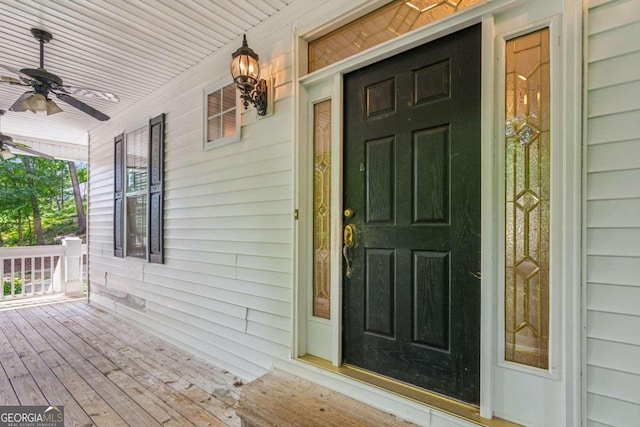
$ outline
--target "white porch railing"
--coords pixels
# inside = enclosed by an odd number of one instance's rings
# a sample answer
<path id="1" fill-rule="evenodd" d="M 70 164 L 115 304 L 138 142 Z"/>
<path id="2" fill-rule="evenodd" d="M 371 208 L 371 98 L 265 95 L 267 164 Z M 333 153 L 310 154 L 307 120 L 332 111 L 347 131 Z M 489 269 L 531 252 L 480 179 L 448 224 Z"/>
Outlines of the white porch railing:
<path id="1" fill-rule="evenodd" d="M 67 292 L 77 293 L 81 288 L 80 284 L 85 276 L 85 256 L 87 252 L 87 245 L 78 245 L 80 241 L 66 241 L 81 247 L 75 248 L 71 245 L 34 246 L 0 248 L 0 296 L 0 300 L 13 299 L 17 297 L 25 297 Z"/>

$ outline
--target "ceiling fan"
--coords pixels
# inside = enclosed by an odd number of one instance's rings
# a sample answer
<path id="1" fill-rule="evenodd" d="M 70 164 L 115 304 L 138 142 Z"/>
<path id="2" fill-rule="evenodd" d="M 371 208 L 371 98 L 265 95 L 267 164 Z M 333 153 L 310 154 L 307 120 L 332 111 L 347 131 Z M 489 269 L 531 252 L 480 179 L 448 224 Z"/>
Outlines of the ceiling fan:
<path id="1" fill-rule="evenodd" d="M 49 42 L 53 37 L 50 33 L 41 29 L 32 28 L 31 32 L 34 38 L 40 42 L 40 61 L 39 68 L 24 68 L 19 70 L 12 67 L 0 64 L 1 67 L 17 76 L 11 77 L 4 76 L 0 77 L 0 81 L 15 85 L 28 86 L 32 88 L 19 97 L 8 110 L 20 112 L 29 110 L 33 112 L 40 111 L 46 112 L 47 115 L 59 113 L 63 110 L 49 98 L 49 94 L 53 94 L 59 99 L 101 121 L 108 121 L 110 117 L 70 95 L 72 94 L 89 98 L 97 98 L 115 102 L 119 101 L 118 97 L 110 92 L 65 85 L 60 77 L 47 71 L 44 67 L 44 44 Z"/>
<path id="2" fill-rule="evenodd" d="M 50 160 L 54 160 L 54 157 L 44 153 L 32 149 L 25 144 L 13 142 L 13 138 L 11 136 L 3 134 L 0 130 L 0 155 L 5 161 L 15 156 L 12 149 L 14 149 L 20 152 L 28 153 L 39 157 L 46 158 Z M 0 110 L 0 118 L 5 114 L 5 110 Z"/>

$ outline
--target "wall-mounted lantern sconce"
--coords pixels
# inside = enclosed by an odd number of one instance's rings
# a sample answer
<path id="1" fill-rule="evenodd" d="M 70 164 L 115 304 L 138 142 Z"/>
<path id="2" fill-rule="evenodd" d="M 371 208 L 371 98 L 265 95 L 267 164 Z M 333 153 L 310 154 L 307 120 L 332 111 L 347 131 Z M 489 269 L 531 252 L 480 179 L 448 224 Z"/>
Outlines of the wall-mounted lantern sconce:
<path id="1" fill-rule="evenodd" d="M 258 115 L 264 116 L 267 112 L 268 99 L 268 88 L 266 80 L 260 78 L 259 56 L 247 45 L 246 35 L 243 35 L 243 45 L 232 54 L 231 73 L 234 80 L 244 102 L 246 110 L 250 102 L 255 106 Z"/>

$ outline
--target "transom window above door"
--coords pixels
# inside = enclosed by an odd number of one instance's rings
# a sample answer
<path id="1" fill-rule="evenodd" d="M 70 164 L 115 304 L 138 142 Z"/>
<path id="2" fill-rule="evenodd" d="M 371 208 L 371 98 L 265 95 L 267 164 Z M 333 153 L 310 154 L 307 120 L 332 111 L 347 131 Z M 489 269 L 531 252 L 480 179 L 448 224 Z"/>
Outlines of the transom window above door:
<path id="1" fill-rule="evenodd" d="M 310 73 L 413 30 L 437 21 L 473 5 L 481 3 L 481 0 L 396 0 L 309 43 L 308 50 L 308 72 Z"/>

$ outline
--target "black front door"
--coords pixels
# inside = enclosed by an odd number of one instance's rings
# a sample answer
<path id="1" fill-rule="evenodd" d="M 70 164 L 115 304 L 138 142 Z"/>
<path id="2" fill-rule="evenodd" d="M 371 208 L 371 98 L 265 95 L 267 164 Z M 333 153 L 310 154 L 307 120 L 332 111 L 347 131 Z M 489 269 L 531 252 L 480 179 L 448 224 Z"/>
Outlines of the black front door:
<path id="1" fill-rule="evenodd" d="M 479 404 L 480 252 L 480 54 L 481 28 L 477 25 L 346 75 L 344 81 L 344 208 L 353 208 L 354 214 L 343 222 L 354 226 L 355 244 L 349 251 L 350 273 L 344 263 L 344 311 L 343 358 L 346 363 L 461 400 Z"/>

